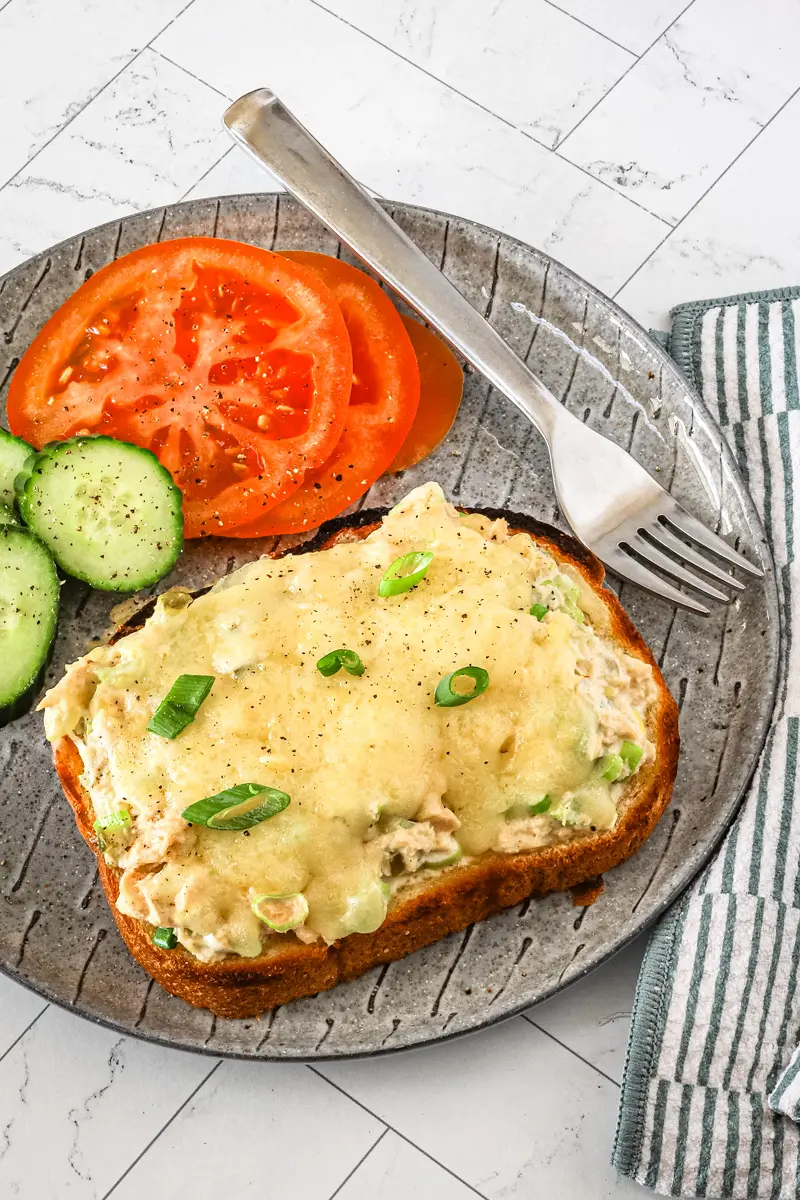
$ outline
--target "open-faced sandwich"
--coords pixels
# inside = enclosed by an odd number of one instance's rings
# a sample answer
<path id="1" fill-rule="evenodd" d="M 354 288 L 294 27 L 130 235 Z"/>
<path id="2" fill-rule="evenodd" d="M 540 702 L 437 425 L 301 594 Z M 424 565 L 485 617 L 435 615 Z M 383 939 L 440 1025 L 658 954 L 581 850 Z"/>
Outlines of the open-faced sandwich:
<path id="1" fill-rule="evenodd" d="M 602 588 L 603 567 L 574 540 L 526 518 L 456 510 L 431 483 L 414 491 L 384 517 L 343 519 L 297 552 L 250 563 L 197 596 L 171 589 L 112 641 L 76 661 L 42 702 L 58 773 L 83 835 L 97 856 L 100 876 L 121 932 L 134 956 L 167 990 L 223 1016 L 243 1017 L 330 987 L 530 897 L 587 883 L 629 857 L 651 833 L 670 798 L 678 755 L 677 711 L 656 664 L 612 592 Z"/>

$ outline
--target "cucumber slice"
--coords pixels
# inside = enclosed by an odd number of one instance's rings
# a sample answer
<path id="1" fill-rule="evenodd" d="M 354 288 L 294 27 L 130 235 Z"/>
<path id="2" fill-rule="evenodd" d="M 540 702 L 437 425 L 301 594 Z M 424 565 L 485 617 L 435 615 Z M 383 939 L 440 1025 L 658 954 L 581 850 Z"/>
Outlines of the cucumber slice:
<path id="1" fill-rule="evenodd" d="M 105 436 L 86 436 L 50 444 L 29 461 L 17 482 L 18 506 L 23 519 L 51 551 L 57 564 L 67 573 L 101 590 L 129 592 L 154 584 L 171 570 L 183 546 L 182 498 L 170 475 L 149 450 Z"/>
<path id="2" fill-rule="evenodd" d="M 9 505 L 0 500 L 0 526 L 5 525 L 19 525 L 20 522 L 14 509 Z"/>
<path id="3" fill-rule="evenodd" d="M 13 509 L 15 498 L 15 479 L 22 472 L 27 460 L 36 453 L 34 449 L 20 438 L 14 436 L 4 429 L 0 427 L 0 501 L 6 506 Z"/>
<path id="4" fill-rule="evenodd" d="M 41 677 L 55 633 L 60 587 L 55 565 L 47 549 L 30 531 L 19 526 L 5 525 L 0 528 L 0 726 L 23 712 Z"/>

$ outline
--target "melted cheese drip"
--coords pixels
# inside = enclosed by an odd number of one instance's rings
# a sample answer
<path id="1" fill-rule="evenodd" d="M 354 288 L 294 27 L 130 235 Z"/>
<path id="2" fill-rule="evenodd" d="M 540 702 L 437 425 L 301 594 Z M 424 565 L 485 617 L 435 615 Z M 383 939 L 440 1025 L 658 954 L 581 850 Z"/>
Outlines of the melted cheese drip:
<path id="1" fill-rule="evenodd" d="M 135 839 L 116 854 L 123 875 L 119 908 L 156 924 L 175 925 L 187 946 L 203 958 L 227 951 L 258 955 L 264 928 L 249 909 L 253 895 L 303 892 L 309 904 L 308 929 L 329 941 L 353 931 L 353 899 L 375 890 L 381 876 L 381 852 L 374 838 L 376 818 L 413 818 L 424 804 L 440 797 L 461 823 L 456 836 L 468 856 L 499 845 L 509 808 L 528 799 L 574 791 L 589 780 L 598 742 L 598 712 L 577 671 L 591 642 L 618 663 L 623 656 L 562 611 L 541 622 L 529 614 L 533 583 L 561 569 L 525 535 L 509 536 L 504 523 L 456 514 L 435 484 L 412 492 L 368 539 L 341 544 L 324 552 L 254 561 L 196 600 L 162 601 L 143 629 L 82 659 L 47 699 L 49 737 L 77 731 L 88 788 L 98 815 L 127 805 L 134 819 Z M 240 782 L 263 783 L 289 793 L 287 810 L 244 833 L 188 827 L 179 815 L 187 805 Z M 193 723 L 173 741 L 147 733 L 146 722 L 181 673 L 215 675 L 214 686 Z M 462 707 L 435 708 L 433 692 L 442 676 L 469 663 L 486 668 L 491 681 L 485 694 Z M 435 556 L 423 584 L 404 594 L 380 599 L 377 584 L 395 558 L 412 550 L 431 550 Z M 356 650 L 367 668 L 364 676 L 322 676 L 315 666 L 321 656 L 338 647 Z"/>

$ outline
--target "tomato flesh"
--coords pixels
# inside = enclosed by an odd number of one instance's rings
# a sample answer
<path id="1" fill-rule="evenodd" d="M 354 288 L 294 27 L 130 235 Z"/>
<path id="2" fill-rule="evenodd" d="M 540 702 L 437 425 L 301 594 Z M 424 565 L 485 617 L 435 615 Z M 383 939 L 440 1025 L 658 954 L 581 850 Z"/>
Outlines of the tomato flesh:
<path id="1" fill-rule="evenodd" d="M 403 443 L 415 417 L 420 394 L 419 373 L 412 343 L 392 302 L 372 278 L 356 268 L 326 255 L 304 252 L 287 252 L 285 256 L 318 272 L 335 297 L 341 309 L 350 338 L 353 356 L 352 391 L 344 430 L 330 457 L 320 466 L 306 473 L 302 486 L 258 520 L 235 531 L 235 536 L 258 536 L 294 533 L 312 529 L 346 509 L 387 469 Z"/>
<path id="2" fill-rule="evenodd" d="M 402 319 L 416 353 L 420 375 L 420 401 L 414 421 L 397 455 L 387 469 L 391 474 L 407 469 L 428 456 L 446 436 L 454 421 L 461 403 L 464 377 L 461 366 L 452 351 L 436 334 L 416 320 L 404 315 Z"/>
<path id="3" fill-rule="evenodd" d="M 25 355 L 12 380 L 7 407 L 10 428 L 37 446 L 81 432 L 104 433 L 153 449 L 184 494 L 185 536 L 229 533 L 290 495 L 332 452 L 344 427 L 352 379 L 352 360 L 347 329 L 335 299 L 316 274 L 269 251 L 225 240 L 192 238 L 145 247 L 109 265 L 83 285 L 50 320 Z"/>

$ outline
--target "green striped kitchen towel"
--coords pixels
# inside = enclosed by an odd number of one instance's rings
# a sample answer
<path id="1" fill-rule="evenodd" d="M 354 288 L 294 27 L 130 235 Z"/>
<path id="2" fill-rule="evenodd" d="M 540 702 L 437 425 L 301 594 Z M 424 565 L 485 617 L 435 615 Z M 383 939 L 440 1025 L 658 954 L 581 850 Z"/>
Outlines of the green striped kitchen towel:
<path id="1" fill-rule="evenodd" d="M 717 419 L 734 452 L 767 529 L 776 564 L 785 641 L 776 710 L 761 759 L 742 810 L 715 859 L 658 926 L 648 946 L 637 988 L 613 1159 L 618 1170 L 662 1194 L 743 1200 L 795 1200 L 800 1194 L 800 1049 L 800 803 L 795 805 L 800 704 L 800 639 L 793 635 L 800 611 L 800 580 L 794 552 L 794 478 L 800 475 L 800 402 L 797 365 L 800 330 L 800 287 L 687 304 L 674 309 L 669 349 Z"/>

